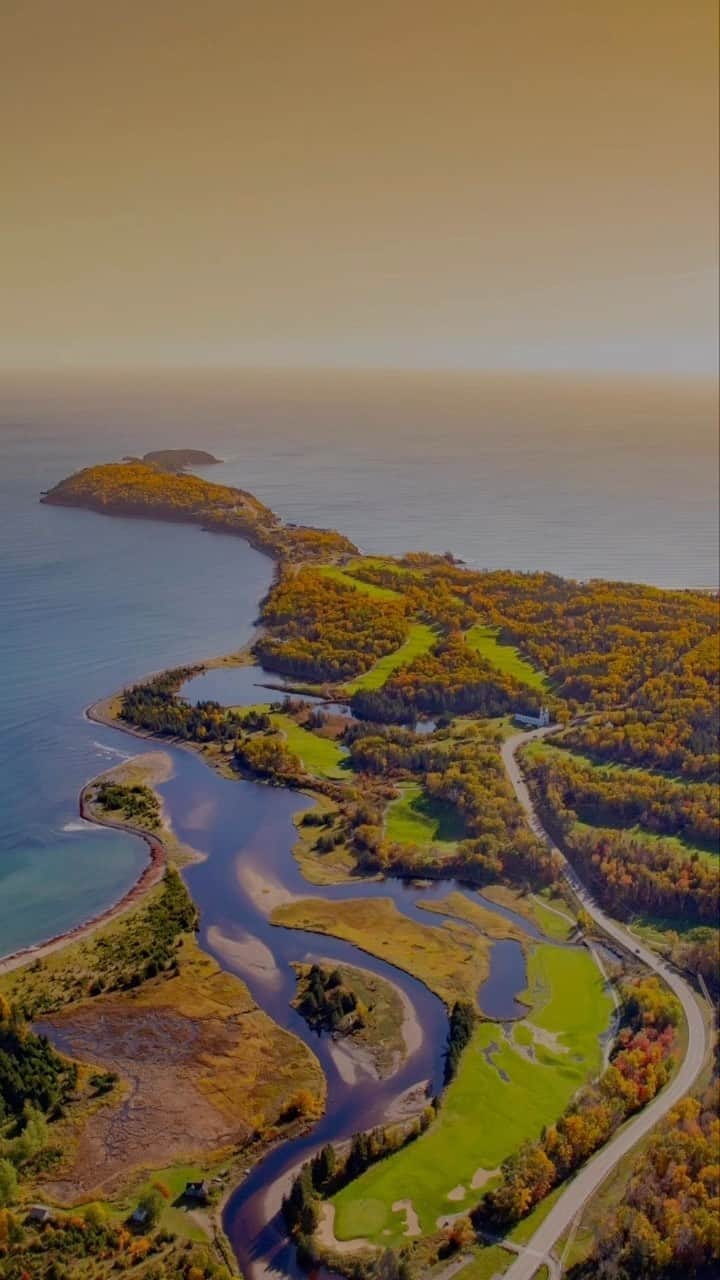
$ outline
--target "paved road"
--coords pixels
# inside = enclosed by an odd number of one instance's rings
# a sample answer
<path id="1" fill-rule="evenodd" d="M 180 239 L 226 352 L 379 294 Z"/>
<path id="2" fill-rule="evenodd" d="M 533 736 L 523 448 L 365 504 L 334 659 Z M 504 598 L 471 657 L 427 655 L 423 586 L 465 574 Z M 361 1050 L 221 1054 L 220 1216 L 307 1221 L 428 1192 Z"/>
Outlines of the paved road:
<path id="1" fill-rule="evenodd" d="M 516 758 L 517 751 L 525 743 L 554 731 L 557 727 L 546 728 L 516 735 L 506 741 L 502 749 L 503 761 L 517 797 L 535 834 L 546 842 L 561 858 L 565 875 L 587 912 L 608 935 L 632 950 L 648 967 L 660 975 L 681 1002 L 688 1024 L 688 1044 L 684 1061 L 669 1085 L 641 1112 L 612 1138 L 574 1177 L 527 1244 L 527 1249 L 506 1271 L 504 1280 L 530 1280 L 543 1262 L 547 1263 L 549 1253 L 583 1205 L 589 1200 L 612 1169 L 692 1087 L 703 1065 L 707 1047 L 705 1026 L 696 997 L 687 982 L 669 967 L 651 950 L 637 941 L 627 930 L 596 905 L 579 877 L 550 838 L 539 820 Z"/>

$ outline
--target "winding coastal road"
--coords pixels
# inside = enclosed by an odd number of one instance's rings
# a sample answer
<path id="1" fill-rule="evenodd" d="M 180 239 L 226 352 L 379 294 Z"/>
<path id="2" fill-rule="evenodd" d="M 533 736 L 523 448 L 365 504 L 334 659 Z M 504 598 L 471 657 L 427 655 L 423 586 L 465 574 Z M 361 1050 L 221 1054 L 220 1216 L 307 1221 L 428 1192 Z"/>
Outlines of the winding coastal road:
<path id="1" fill-rule="evenodd" d="M 530 1280 L 543 1263 L 548 1265 L 550 1251 L 585 1204 L 616 1165 L 692 1087 L 703 1065 L 707 1050 L 706 1027 L 696 998 L 689 984 L 650 949 L 639 942 L 622 926 L 596 905 L 582 881 L 543 827 L 530 795 L 517 759 L 517 750 L 532 740 L 557 731 L 558 725 L 512 736 L 503 744 L 502 757 L 510 781 L 532 829 L 561 859 L 564 874 L 586 911 L 607 935 L 631 951 L 664 980 L 681 1003 L 687 1021 L 688 1041 L 685 1057 L 674 1078 L 649 1105 L 624 1127 L 576 1174 L 518 1257 L 505 1273 L 504 1280 Z"/>

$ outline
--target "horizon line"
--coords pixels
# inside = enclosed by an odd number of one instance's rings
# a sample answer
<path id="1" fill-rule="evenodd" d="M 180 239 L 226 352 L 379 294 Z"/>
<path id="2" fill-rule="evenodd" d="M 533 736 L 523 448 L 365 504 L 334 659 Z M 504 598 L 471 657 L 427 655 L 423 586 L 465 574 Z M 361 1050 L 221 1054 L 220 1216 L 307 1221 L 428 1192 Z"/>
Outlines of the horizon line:
<path id="1" fill-rule="evenodd" d="M 653 380 L 719 384 L 720 368 L 709 371 L 642 368 L 635 370 L 603 367 L 559 368 L 538 366 L 384 365 L 332 364 L 200 361 L 195 363 L 182 362 L 134 363 L 57 363 L 0 365 L 0 376 L 13 376 L 75 374 L 195 374 L 199 373 L 240 374 L 307 374 L 490 377 L 502 377 L 562 379 L 589 379 L 622 381 Z"/>

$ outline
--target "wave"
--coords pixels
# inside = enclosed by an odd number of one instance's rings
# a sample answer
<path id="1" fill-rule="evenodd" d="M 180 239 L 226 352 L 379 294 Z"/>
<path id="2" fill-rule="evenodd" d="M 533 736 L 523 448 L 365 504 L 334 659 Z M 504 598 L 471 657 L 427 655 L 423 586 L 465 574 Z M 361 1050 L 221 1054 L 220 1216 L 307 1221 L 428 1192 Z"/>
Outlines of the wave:
<path id="1" fill-rule="evenodd" d="M 65 832 L 86 832 L 97 829 L 93 824 L 80 820 L 73 820 L 63 825 L 62 830 Z"/>
<path id="2" fill-rule="evenodd" d="M 124 761 L 131 759 L 131 753 L 126 752 L 118 748 L 94 741 L 93 744 L 99 754 L 106 757 L 117 758 Z"/>

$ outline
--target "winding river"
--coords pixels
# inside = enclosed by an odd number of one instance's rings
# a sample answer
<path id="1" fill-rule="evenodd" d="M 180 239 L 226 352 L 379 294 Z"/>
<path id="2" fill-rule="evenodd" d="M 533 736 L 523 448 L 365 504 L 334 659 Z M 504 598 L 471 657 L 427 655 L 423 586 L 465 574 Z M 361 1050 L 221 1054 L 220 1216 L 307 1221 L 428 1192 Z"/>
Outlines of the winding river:
<path id="1" fill-rule="evenodd" d="M 391 898 L 399 911 L 429 927 L 441 927 L 443 920 L 421 907 L 454 891 L 478 898 L 454 879 L 418 884 L 393 879 L 316 887 L 305 881 L 290 850 L 296 838 L 293 817 L 313 804 L 309 798 L 289 790 L 220 776 L 191 751 L 148 741 L 146 749 L 170 751 L 174 776 L 159 787 L 169 819 L 178 837 L 207 856 L 184 871 L 186 881 L 201 914 L 200 942 L 225 968 L 242 976 L 259 1005 L 281 1025 L 305 1041 L 319 1058 L 328 1082 L 326 1113 L 310 1133 L 272 1149 L 231 1196 L 224 1212 L 224 1225 L 244 1273 L 252 1280 L 260 1280 L 268 1271 L 291 1278 L 303 1275 L 284 1233 L 279 1207 L 294 1170 L 324 1142 L 336 1142 L 383 1122 L 389 1107 L 413 1086 L 426 1083 L 431 1095 L 441 1089 L 448 1022 L 442 1001 L 409 974 L 336 938 L 270 925 L 268 917 L 274 905 L 292 896 L 332 898 Z M 393 1077 L 380 1082 L 364 1075 L 349 1082 L 338 1070 L 329 1038 L 312 1030 L 290 1004 L 296 989 L 292 962 L 320 958 L 358 965 L 396 984 L 411 1005 L 423 1038 Z M 492 944 L 489 976 L 478 994 L 483 1011 L 497 1021 L 516 1017 L 524 1011 L 515 999 L 526 984 L 524 954 L 518 941 L 504 940 Z M 485 905 L 510 918 L 534 938 L 542 936 L 523 917 L 485 901 Z M 121 731 L 106 731 L 127 748 L 129 740 Z M 246 701 L 257 701 L 257 693 L 249 683 Z"/>

